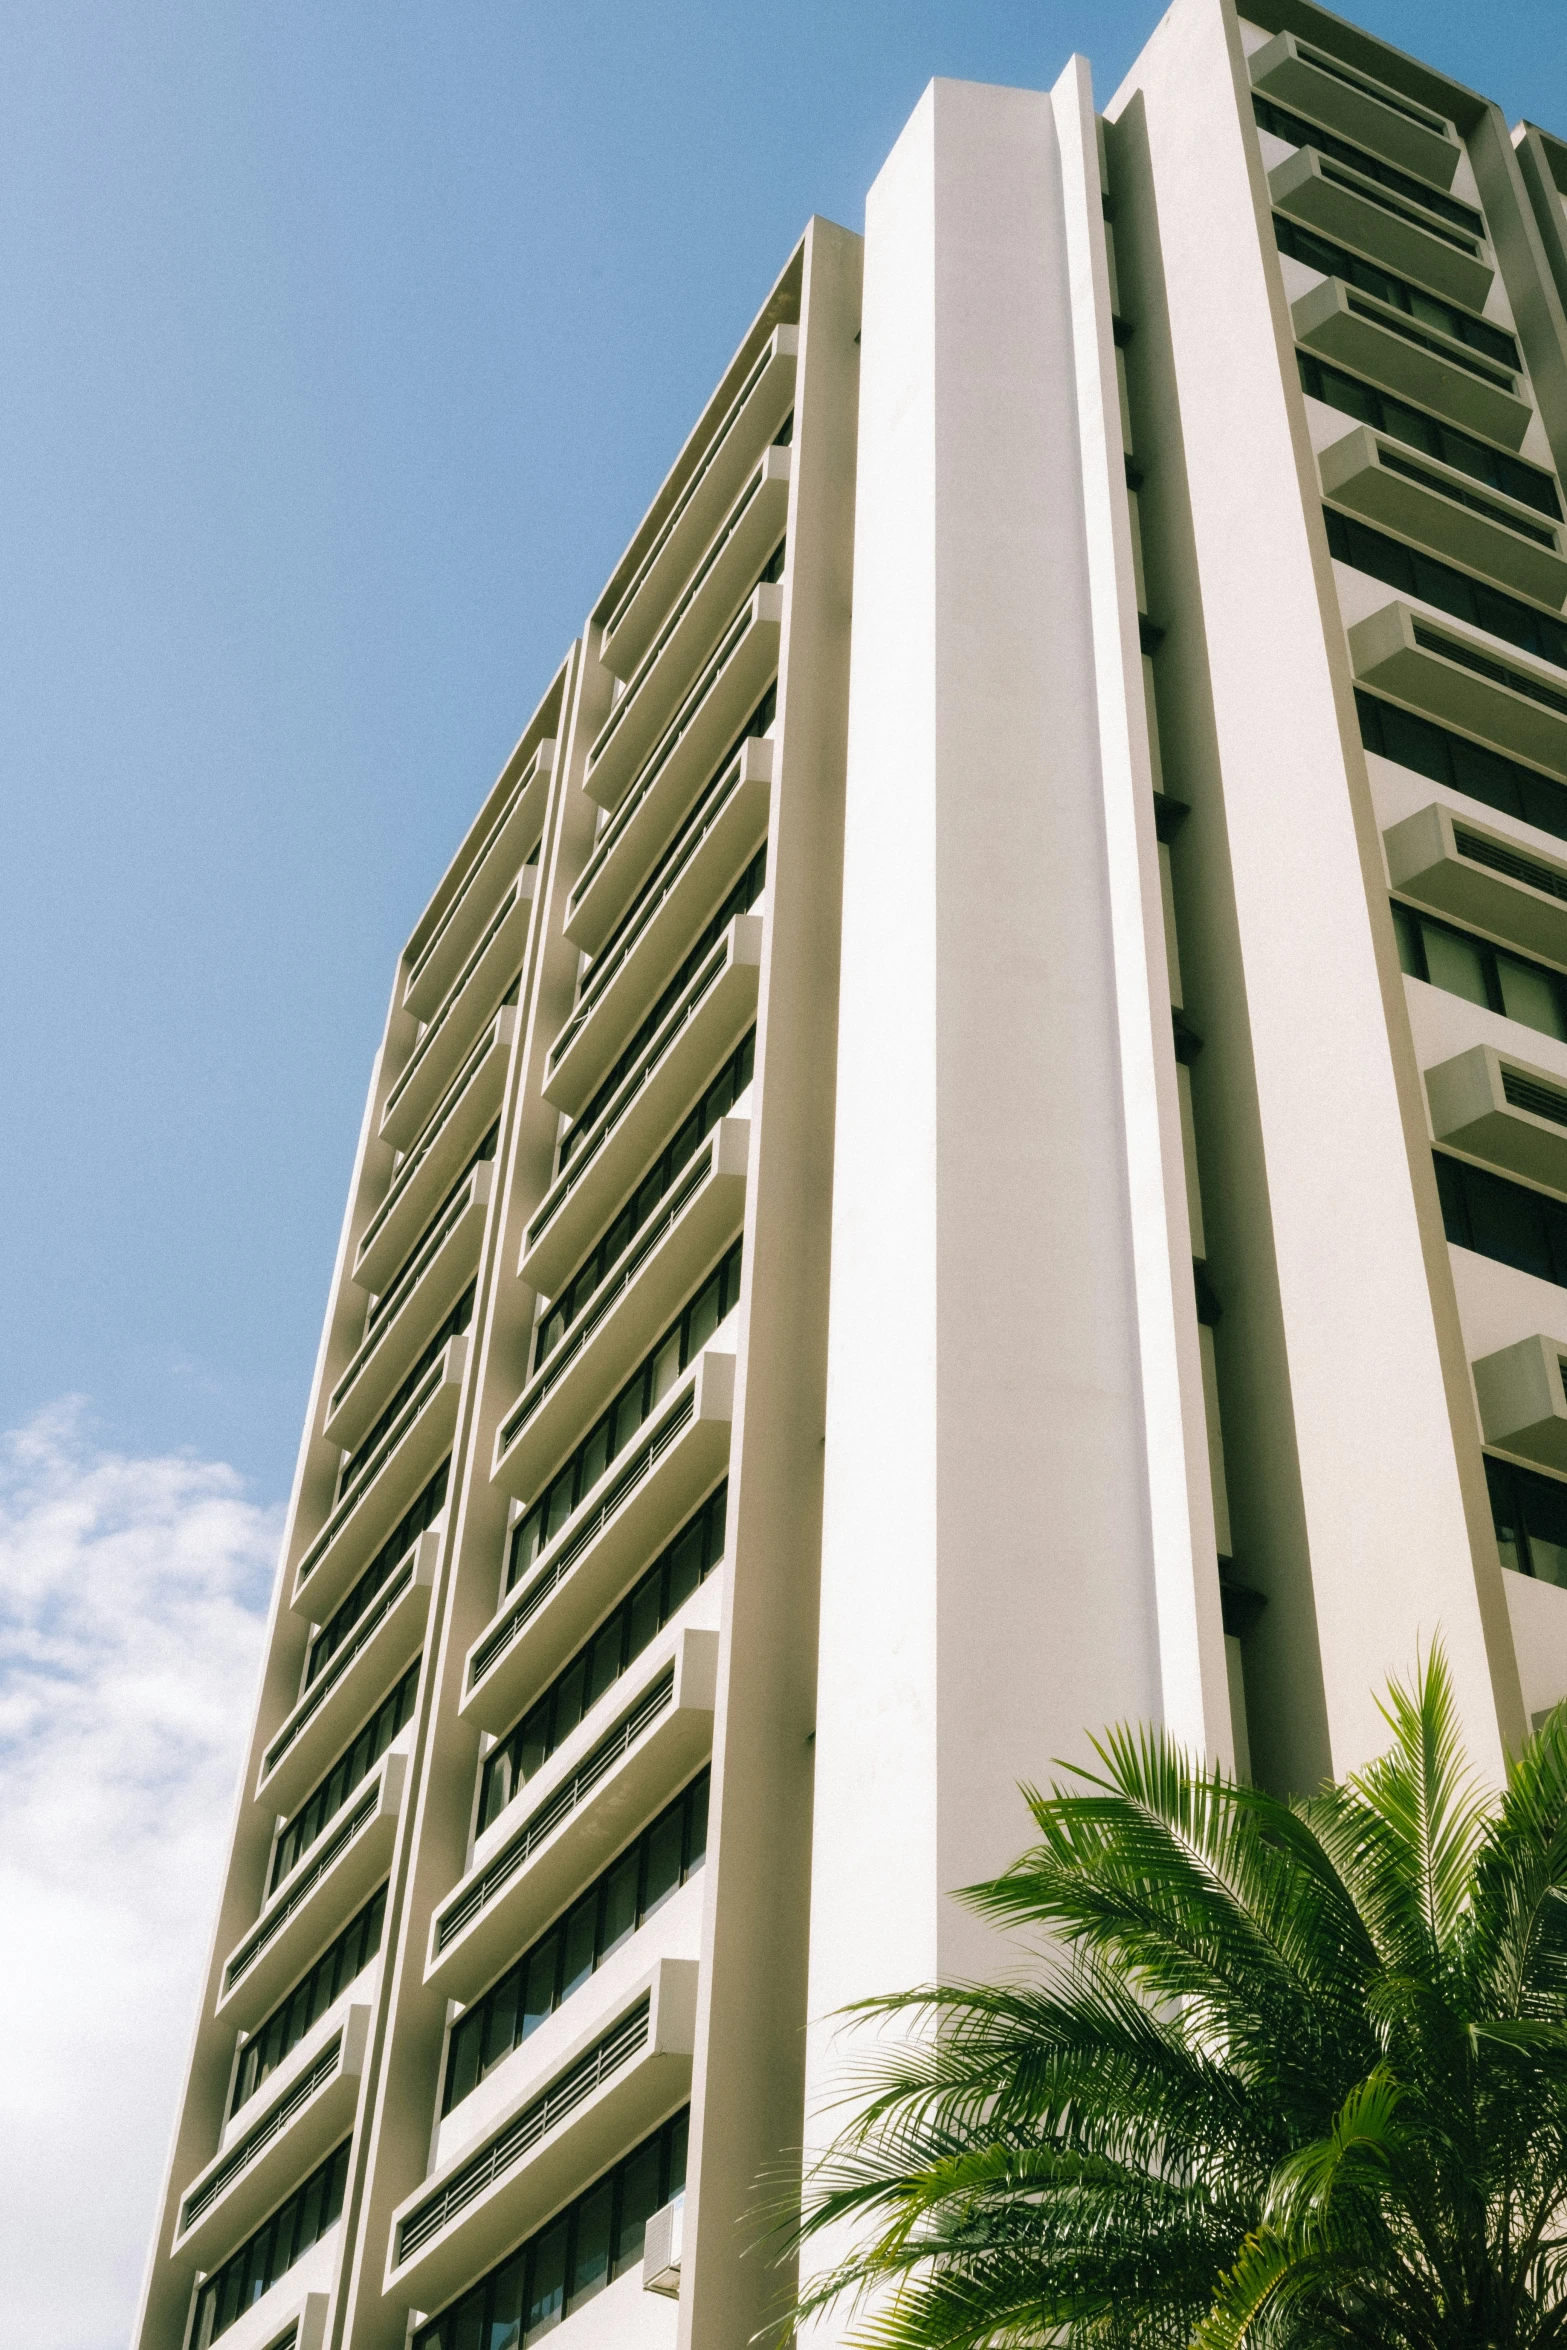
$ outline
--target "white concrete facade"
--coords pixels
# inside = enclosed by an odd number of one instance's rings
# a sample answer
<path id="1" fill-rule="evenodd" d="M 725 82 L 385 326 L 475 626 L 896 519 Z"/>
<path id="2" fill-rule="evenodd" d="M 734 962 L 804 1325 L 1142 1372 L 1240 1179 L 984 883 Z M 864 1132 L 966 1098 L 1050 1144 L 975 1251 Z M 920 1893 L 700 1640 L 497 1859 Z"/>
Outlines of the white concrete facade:
<path id="1" fill-rule="evenodd" d="M 867 196 L 864 235 L 812 221 L 539 705 L 399 962 L 344 1219 L 219 1916 L 137 2338 L 139 2350 L 468 2350 L 565 2328 L 568 2350 L 735 2350 L 787 2308 L 791 2277 L 753 2251 L 758 2218 L 833 2124 L 846 2001 L 1015 1961 L 952 1897 L 1027 1841 L 1023 1798 L 1110 1721 L 1148 1719 L 1241 1774 L 1300 1789 L 1376 1750 L 1378 1686 L 1440 1635 L 1485 1775 L 1567 1689 L 1567 345 L 1566 147 L 1302 0 L 1178 0 L 1102 111 L 1080 58 L 1046 91 L 932 82 Z"/>

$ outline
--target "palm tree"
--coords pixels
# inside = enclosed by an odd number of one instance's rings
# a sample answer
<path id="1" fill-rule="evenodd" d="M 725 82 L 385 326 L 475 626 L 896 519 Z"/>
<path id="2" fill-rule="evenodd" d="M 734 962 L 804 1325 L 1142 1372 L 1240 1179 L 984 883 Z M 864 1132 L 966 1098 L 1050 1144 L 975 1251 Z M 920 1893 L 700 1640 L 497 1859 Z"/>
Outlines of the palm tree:
<path id="1" fill-rule="evenodd" d="M 1101 1768 L 1028 1798 L 1040 1839 L 1004 1876 L 963 1896 L 991 1921 L 1047 1931 L 1032 1982 L 915 1990 L 865 2004 L 881 2040 L 854 2079 L 854 2118 L 809 2179 L 802 2247 L 832 2231 L 836 2262 L 802 2288 L 798 2319 L 848 2297 L 855 2340 L 882 2350 L 992 2350 L 1014 2345 L 1385 2350 L 1519 2350 L 1567 2341 L 1567 1705 L 1552 1714 L 1489 1802 L 1477 1792 L 1461 1753 L 1451 1681 L 1439 1649 L 1383 1707 L 1393 1737 L 1380 1761 L 1313 1799 L 1287 1802 L 1203 1767 L 1154 1730 L 1118 1729 L 1096 1746 Z"/>

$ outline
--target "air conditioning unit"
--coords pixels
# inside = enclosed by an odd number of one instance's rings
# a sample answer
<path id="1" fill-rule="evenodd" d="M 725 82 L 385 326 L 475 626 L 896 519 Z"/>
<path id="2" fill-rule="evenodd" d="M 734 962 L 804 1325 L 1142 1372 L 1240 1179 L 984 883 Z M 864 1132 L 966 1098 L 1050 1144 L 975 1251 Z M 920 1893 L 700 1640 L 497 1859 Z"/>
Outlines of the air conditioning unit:
<path id="1" fill-rule="evenodd" d="M 651 2215 L 646 2225 L 642 2271 L 643 2290 L 674 2298 L 679 2295 L 682 2243 L 683 2201 L 682 2197 L 669 2202 Z"/>

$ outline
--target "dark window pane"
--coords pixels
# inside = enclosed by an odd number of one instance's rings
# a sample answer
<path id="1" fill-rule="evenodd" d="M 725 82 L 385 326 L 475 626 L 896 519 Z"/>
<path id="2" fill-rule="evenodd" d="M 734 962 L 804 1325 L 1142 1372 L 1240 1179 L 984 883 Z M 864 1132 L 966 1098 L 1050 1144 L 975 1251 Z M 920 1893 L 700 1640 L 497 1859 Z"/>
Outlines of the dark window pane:
<path id="1" fill-rule="evenodd" d="M 620 1673 L 624 1630 L 624 1615 L 618 1611 L 594 1636 L 588 1656 L 586 1678 L 585 1708 L 590 1707 L 612 1684 Z"/>
<path id="2" fill-rule="evenodd" d="M 656 2140 L 637 2150 L 622 2166 L 621 2200 L 613 2271 L 619 2276 L 641 2259 L 646 2221 L 661 2202 L 661 2149 Z"/>
<path id="3" fill-rule="evenodd" d="M 686 2181 L 688 2139 L 689 2135 L 689 2109 L 685 2109 L 668 2124 L 666 2131 L 668 2160 L 664 2191 L 666 2200 L 670 2200 L 683 2191 Z"/>
<path id="4" fill-rule="evenodd" d="M 563 2311 L 568 2219 L 564 2214 L 535 2241 L 530 2266 L 525 2336 L 529 2342 L 558 2323 Z"/>
<path id="5" fill-rule="evenodd" d="M 482 2350 L 484 2327 L 483 2293 L 468 2294 L 459 2306 L 452 2332 L 452 2350 Z"/>
<path id="6" fill-rule="evenodd" d="M 523 2005 L 520 2036 L 525 2039 L 554 2010 L 559 1953 L 559 1933 L 552 1933 L 536 1947 L 528 1963 L 527 1984 Z"/>
<path id="7" fill-rule="evenodd" d="M 516 2045 L 517 2010 L 521 1986 L 521 1970 L 514 1968 L 496 1986 L 486 2001 L 488 2012 L 485 2030 L 482 2068 L 486 2073 Z"/>
<path id="8" fill-rule="evenodd" d="M 1522 1470 L 1515 1472 L 1527 1537 L 1530 1567 L 1537 1578 L 1561 1586 L 1567 1586 L 1567 1486 Z"/>
<path id="9" fill-rule="evenodd" d="M 515 2350 L 520 2340 L 527 2254 L 519 2250 L 496 2274 L 490 2308 L 490 2324 L 484 2350 Z"/>
<path id="10" fill-rule="evenodd" d="M 705 1770 L 691 1790 L 689 1800 L 689 1829 L 686 1852 L 686 1871 L 688 1875 L 704 1859 L 706 1850 L 710 1794 L 710 1774 Z"/>
<path id="11" fill-rule="evenodd" d="M 632 1596 L 629 1612 L 628 1660 L 640 1655 L 659 1630 L 662 1618 L 661 1597 L 661 1572 L 655 1572 L 642 1582 Z"/>
<path id="12" fill-rule="evenodd" d="M 670 1555 L 667 1612 L 672 1616 L 696 1588 L 701 1576 L 705 1526 L 700 1519 L 678 1539 Z"/>
<path id="13" fill-rule="evenodd" d="M 579 1655 L 565 1671 L 555 1685 L 554 1706 L 552 1725 L 552 1743 L 557 1746 L 565 1740 L 583 1717 L 586 1683 L 586 1659 Z"/>
<path id="14" fill-rule="evenodd" d="M 1537 1195 L 1471 1168 L 1465 1175 L 1473 1249 L 1480 1253 L 1545 1279 L 1552 1278 L 1552 1267 Z"/>
<path id="15" fill-rule="evenodd" d="M 450 2047 L 448 2077 L 447 2110 L 467 2096 L 478 2082 L 483 2040 L 484 2017 L 481 2009 L 463 2018 L 453 2030 Z"/>
<path id="16" fill-rule="evenodd" d="M 578 2205 L 572 2268 L 570 2307 L 576 2309 L 602 2289 L 608 2278 L 614 2195 L 613 2174 L 592 2190 Z"/>
<path id="17" fill-rule="evenodd" d="M 594 1969 L 598 1903 L 598 1893 L 596 1888 L 575 1905 L 565 1924 L 561 1999 L 565 1999 L 588 1978 Z"/>
<path id="18" fill-rule="evenodd" d="M 582 1448 L 579 1496 L 585 1496 L 604 1471 L 609 1457 L 609 1423 L 606 1419 L 598 1424 Z"/>
<path id="19" fill-rule="evenodd" d="M 679 1807 L 655 1823 L 648 1837 L 647 1873 L 643 1915 L 648 1917 L 681 1883 L 683 1852 L 683 1822 Z"/>
<path id="20" fill-rule="evenodd" d="M 638 1883 L 640 1871 L 641 1852 L 640 1841 L 610 1871 L 605 1885 L 603 1930 L 599 1951 L 599 1964 L 635 1930 L 638 1922 Z"/>

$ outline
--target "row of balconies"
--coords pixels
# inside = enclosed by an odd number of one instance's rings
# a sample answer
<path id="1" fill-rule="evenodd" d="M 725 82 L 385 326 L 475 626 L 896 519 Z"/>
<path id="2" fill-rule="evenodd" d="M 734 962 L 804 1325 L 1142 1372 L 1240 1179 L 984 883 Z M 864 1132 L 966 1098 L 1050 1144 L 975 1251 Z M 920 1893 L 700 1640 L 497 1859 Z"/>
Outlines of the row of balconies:
<path id="1" fill-rule="evenodd" d="M 571 911 L 578 927 L 616 933 L 554 1062 L 552 1094 L 585 1100 L 724 882 L 765 835 L 772 746 L 741 735 L 775 664 L 780 592 L 764 584 L 723 628 L 736 588 L 782 536 L 790 457 L 767 445 L 747 477 L 737 461 L 762 426 L 770 439 L 792 392 L 794 334 L 776 330 L 728 420 L 612 617 L 605 643 L 632 671 L 591 760 L 597 789 L 632 788 Z M 403 1157 L 357 1248 L 353 1278 L 377 1296 L 363 1339 L 330 1393 L 323 1432 L 346 1451 L 362 1441 L 472 1275 L 493 1178 L 488 1159 L 457 1173 L 497 1116 L 516 1010 L 484 1011 L 525 944 L 536 867 L 516 864 L 554 760 L 546 742 L 508 794 L 462 885 L 407 968 L 402 1003 L 425 1027 L 384 1105 L 379 1132 Z M 626 1673 L 606 1728 L 599 1706 L 495 1827 L 432 1924 L 426 1975 L 470 1999 L 529 1921 L 557 1907 L 710 1751 L 716 1635 L 675 1622 Z M 496 2229 L 515 2237 L 519 2190 L 559 2200 L 558 2181 L 658 2122 L 689 2092 L 695 1963 L 665 1959 L 611 2021 L 583 2018 L 592 2046 L 552 2057 L 552 2080 L 524 2087 L 487 2145 L 425 2184 L 395 2223 L 386 2281 L 430 2305 L 483 2263 Z M 733 1358 L 710 1344 L 580 1506 L 469 1657 L 462 1711 L 500 1727 L 726 1468 Z M 616 1383 L 740 1226 L 749 1128 L 723 1119 L 648 1229 L 640 1231 L 503 1432 L 495 1473 L 518 1492 Z M 536 1287 L 561 1275 L 705 1074 L 754 1020 L 760 920 L 733 921 L 605 1111 L 532 1231 L 524 1273 Z M 205 2266 L 352 2122 L 371 2010 L 348 1993 L 286 2060 L 182 2200 L 175 2253 Z M 277 1888 L 222 1968 L 217 2015 L 243 2032 L 259 2025 L 312 1950 L 329 1940 L 388 1868 L 405 1788 L 401 1739 Z M 263 1757 L 256 1794 L 279 1814 L 298 1805 L 366 1709 L 423 1647 L 440 1536 L 439 1523 L 419 1538 L 343 1647 L 278 1728 Z M 452 1338 L 362 1461 L 295 1569 L 290 1605 L 321 1623 L 451 1447 L 468 1343 Z M 736 736 L 743 737 L 689 821 L 679 822 L 703 772 Z M 666 590 L 728 497 L 728 510 L 672 603 Z M 716 650 L 683 698 L 678 679 L 717 632 Z M 680 834 L 639 889 L 639 872 L 672 824 Z"/>

